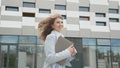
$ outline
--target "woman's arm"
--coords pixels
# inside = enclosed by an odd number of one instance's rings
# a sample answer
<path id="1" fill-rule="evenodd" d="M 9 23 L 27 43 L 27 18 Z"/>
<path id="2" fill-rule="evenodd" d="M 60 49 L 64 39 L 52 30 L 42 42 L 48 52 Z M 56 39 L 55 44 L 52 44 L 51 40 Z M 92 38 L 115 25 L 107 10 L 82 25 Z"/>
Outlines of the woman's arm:
<path id="1" fill-rule="evenodd" d="M 56 53 L 55 52 L 55 46 L 57 38 L 54 34 L 51 34 L 46 37 L 45 46 L 45 47 L 46 61 L 50 64 L 55 63 L 62 60 L 67 58 L 71 56 L 71 54 L 69 50 L 67 49 L 64 50 L 60 52 Z"/>

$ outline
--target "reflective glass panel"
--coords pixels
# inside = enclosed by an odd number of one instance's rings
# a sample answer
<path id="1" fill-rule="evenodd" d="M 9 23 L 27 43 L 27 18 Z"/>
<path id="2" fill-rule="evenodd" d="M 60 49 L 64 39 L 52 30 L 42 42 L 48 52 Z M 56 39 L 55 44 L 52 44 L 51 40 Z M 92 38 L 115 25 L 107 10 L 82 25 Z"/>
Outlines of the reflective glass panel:
<path id="1" fill-rule="evenodd" d="M 106 16 L 105 13 L 96 13 L 96 17 L 105 17 Z"/>
<path id="2" fill-rule="evenodd" d="M 83 46 L 86 45 L 96 45 L 96 39 L 83 38 L 82 40 Z"/>
<path id="3" fill-rule="evenodd" d="M 120 40 L 118 39 L 112 39 L 111 42 L 111 46 L 120 46 Z"/>
<path id="4" fill-rule="evenodd" d="M 101 22 L 97 21 L 96 24 L 96 26 L 106 26 L 106 22 Z"/>
<path id="5" fill-rule="evenodd" d="M 84 7 L 80 6 L 79 9 L 79 11 L 89 12 L 89 7 Z"/>
<path id="6" fill-rule="evenodd" d="M 120 68 L 120 47 L 112 47 L 111 53 L 112 57 L 112 64 L 113 68 Z"/>
<path id="7" fill-rule="evenodd" d="M 55 9 L 60 10 L 66 10 L 66 6 L 64 5 L 55 5 Z"/>
<path id="8" fill-rule="evenodd" d="M 117 18 L 109 18 L 109 22 L 119 22 L 119 19 Z"/>
<path id="9" fill-rule="evenodd" d="M 3 43 L 18 43 L 18 36 L 1 36 L 1 41 L 0 42 Z"/>
<path id="10" fill-rule="evenodd" d="M 10 11 L 19 11 L 19 8 L 17 7 L 7 6 L 6 5 L 5 10 Z"/>
<path id="11" fill-rule="evenodd" d="M 47 14 L 51 13 L 51 10 L 50 9 L 39 9 L 39 13 L 49 13 Z"/>
<path id="12" fill-rule="evenodd" d="M 118 9 L 111 9 L 110 7 L 109 12 L 110 13 L 118 14 L 119 13 Z"/>
<path id="13" fill-rule="evenodd" d="M 97 68 L 102 68 L 100 67 L 107 68 L 111 68 L 111 63 L 110 50 L 110 46 L 97 46 L 97 66 L 98 64 Z"/>
<path id="14" fill-rule="evenodd" d="M 23 2 L 23 7 L 30 7 L 35 8 L 35 3 L 29 2 Z"/>
<path id="15" fill-rule="evenodd" d="M 19 43 L 36 43 L 37 40 L 35 36 L 20 36 L 19 39 Z"/>
<path id="16" fill-rule="evenodd" d="M 97 39 L 97 45 L 110 45 L 110 40 L 108 39 Z"/>

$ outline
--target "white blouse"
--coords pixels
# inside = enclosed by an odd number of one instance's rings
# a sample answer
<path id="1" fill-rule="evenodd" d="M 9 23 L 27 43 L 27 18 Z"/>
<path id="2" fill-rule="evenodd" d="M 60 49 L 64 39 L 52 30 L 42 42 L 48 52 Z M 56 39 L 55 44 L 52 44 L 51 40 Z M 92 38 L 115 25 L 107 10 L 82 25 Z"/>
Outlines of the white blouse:
<path id="1" fill-rule="evenodd" d="M 69 50 L 67 49 L 64 50 L 58 53 L 55 53 L 55 44 L 59 36 L 63 36 L 61 33 L 54 30 L 48 35 L 47 36 L 45 41 L 45 45 L 44 49 L 46 57 L 44 64 L 44 67 L 42 68 L 65 68 L 65 66 L 66 65 L 62 66 L 56 63 L 57 62 L 66 58 L 72 57 L 71 56 L 71 54 Z"/>

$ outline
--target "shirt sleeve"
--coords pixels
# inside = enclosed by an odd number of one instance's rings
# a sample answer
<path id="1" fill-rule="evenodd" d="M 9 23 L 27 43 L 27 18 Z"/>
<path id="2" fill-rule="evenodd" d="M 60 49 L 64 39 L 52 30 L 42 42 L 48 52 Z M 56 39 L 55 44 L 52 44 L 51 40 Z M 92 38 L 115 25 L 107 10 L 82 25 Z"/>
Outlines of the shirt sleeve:
<path id="1" fill-rule="evenodd" d="M 71 56 L 71 55 L 68 49 L 66 49 L 60 52 L 56 53 L 55 52 L 55 45 L 57 38 L 56 36 L 51 34 L 50 36 L 49 34 L 46 38 L 45 43 L 45 50 L 46 58 L 46 62 L 50 64 L 55 63 L 62 60 L 67 58 Z"/>

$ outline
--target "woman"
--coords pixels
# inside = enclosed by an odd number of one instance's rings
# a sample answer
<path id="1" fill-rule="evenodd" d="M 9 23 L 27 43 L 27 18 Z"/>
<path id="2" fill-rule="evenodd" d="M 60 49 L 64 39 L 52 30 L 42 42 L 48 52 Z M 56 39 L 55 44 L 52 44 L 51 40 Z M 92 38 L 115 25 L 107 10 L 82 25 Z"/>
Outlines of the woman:
<path id="1" fill-rule="evenodd" d="M 55 45 L 57 40 L 59 36 L 63 36 L 61 33 L 62 30 L 64 26 L 63 24 L 63 20 L 62 16 L 58 14 L 53 14 L 55 15 L 52 15 L 49 17 L 43 20 L 39 23 L 38 27 L 40 30 L 39 29 L 40 35 L 40 40 L 41 38 L 44 42 L 45 40 L 45 45 L 44 49 L 46 57 L 44 64 L 44 67 L 42 68 L 65 68 L 66 63 L 68 63 L 68 61 L 65 61 L 67 62 L 63 65 L 59 65 L 57 62 L 62 60 L 64 59 L 68 59 L 73 56 L 77 53 L 76 49 L 72 46 L 74 45 L 69 45 L 71 46 L 66 49 L 60 52 L 56 53 L 55 50 Z"/>

